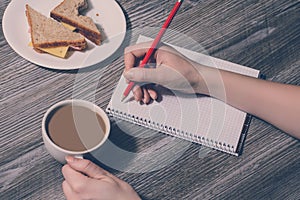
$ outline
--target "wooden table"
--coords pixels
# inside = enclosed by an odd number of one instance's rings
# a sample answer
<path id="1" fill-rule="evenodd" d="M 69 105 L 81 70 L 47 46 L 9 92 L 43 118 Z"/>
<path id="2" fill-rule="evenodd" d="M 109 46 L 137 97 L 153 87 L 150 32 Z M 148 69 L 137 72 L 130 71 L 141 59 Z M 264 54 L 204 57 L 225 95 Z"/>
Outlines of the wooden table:
<path id="1" fill-rule="evenodd" d="M 1 30 L 0 41 L 0 86 L 1 90 L 0 97 L 0 199 L 64 199 L 61 184 L 63 180 L 61 165 L 48 154 L 43 144 L 41 134 L 41 120 L 47 109 L 56 102 L 74 97 L 90 100 L 105 109 L 124 67 L 122 54 L 110 61 L 79 72 L 52 70 L 35 65 L 15 53 L 6 41 Z M 168 156 L 170 162 L 165 166 L 161 163 L 153 161 L 157 169 L 153 172 L 147 168 L 143 171 L 143 164 L 138 162 L 127 162 L 127 170 L 120 170 L 104 166 L 114 174 L 132 185 L 143 199 L 300 199 L 300 142 L 258 118 L 253 118 L 246 141 L 243 154 L 237 157 L 184 141 L 188 148 L 183 152 L 174 146 L 174 150 L 183 154 L 174 161 Z M 200 44 L 212 56 L 261 70 L 268 80 L 285 83 L 300 85 L 300 2 L 296 0 L 248 0 L 244 1 L 234 0 L 230 1 L 208 0 L 186 0 L 169 28 L 183 34 Z M 134 42 L 130 34 L 145 27 L 161 27 L 175 1 L 157 0 L 147 1 L 137 0 L 133 1 L 117 0 L 126 15 L 128 35 L 127 42 L 121 47 L 120 53 L 126 45 Z M 120 148 L 137 154 L 142 151 L 151 151 L 174 139 L 161 133 L 157 133 L 140 127 L 112 121 L 112 130 L 110 140 Z M 10 1 L 3 0 L 0 6 L 1 23 L 4 11 Z M 82 84 L 81 90 L 74 93 L 74 85 Z M 96 91 L 93 87 L 96 79 Z M 129 130 L 131 135 L 125 134 Z"/>

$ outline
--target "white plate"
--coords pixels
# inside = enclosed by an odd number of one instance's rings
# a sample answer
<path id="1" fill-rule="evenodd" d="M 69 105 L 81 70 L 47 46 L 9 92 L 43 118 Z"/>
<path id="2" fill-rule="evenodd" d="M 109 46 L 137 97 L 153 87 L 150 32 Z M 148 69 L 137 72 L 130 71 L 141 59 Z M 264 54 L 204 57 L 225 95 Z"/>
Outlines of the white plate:
<path id="1" fill-rule="evenodd" d="M 59 58 L 45 53 L 41 54 L 33 50 L 33 48 L 28 46 L 30 40 L 29 27 L 26 16 L 25 11 L 26 10 L 25 5 L 28 4 L 33 8 L 48 17 L 50 17 L 50 11 L 63 0 L 12 0 L 6 9 L 3 18 L 3 30 L 5 38 L 11 47 L 21 56 L 35 64 L 48 68 L 66 70 L 77 69 L 90 66 L 100 62 L 111 56 L 120 46 L 124 39 L 126 32 L 126 20 L 123 12 L 119 5 L 113 0 L 88 0 L 89 6 L 85 15 L 91 17 L 104 36 L 104 40 L 100 46 L 98 46 L 88 40 L 88 46 L 86 50 L 81 52 L 77 51 L 72 52 L 71 55 L 66 58 Z"/>

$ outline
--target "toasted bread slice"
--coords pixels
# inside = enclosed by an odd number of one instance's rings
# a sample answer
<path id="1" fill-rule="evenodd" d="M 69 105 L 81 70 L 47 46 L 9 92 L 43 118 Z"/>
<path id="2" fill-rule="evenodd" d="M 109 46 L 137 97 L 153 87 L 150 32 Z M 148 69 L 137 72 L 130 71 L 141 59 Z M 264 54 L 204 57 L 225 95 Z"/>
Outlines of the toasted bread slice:
<path id="1" fill-rule="evenodd" d="M 81 34 L 73 32 L 64 26 L 60 23 L 50 18 L 48 18 L 32 8 L 28 5 L 26 5 L 26 14 L 28 23 L 30 27 L 31 39 L 32 44 L 35 49 L 40 52 L 42 48 L 50 48 L 55 47 L 68 46 L 76 50 L 82 50 L 86 48 L 87 44 L 86 40 Z"/>
<path id="2" fill-rule="evenodd" d="M 65 0 L 57 6 L 50 12 L 50 16 L 55 19 L 62 22 L 66 23 L 77 28 L 79 32 L 83 35 L 88 39 L 98 45 L 100 45 L 101 41 L 101 34 L 97 27 L 94 23 L 92 19 L 90 17 L 84 16 L 79 14 L 79 10 L 81 10 L 86 9 L 88 5 L 86 1 L 87 0 Z"/>

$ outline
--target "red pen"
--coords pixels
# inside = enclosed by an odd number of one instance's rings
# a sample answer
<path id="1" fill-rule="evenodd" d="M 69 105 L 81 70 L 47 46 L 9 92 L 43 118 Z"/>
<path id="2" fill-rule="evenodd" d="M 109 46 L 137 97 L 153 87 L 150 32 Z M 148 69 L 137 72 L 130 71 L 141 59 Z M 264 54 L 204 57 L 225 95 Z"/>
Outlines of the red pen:
<path id="1" fill-rule="evenodd" d="M 141 63 L 139 67 L 142 68 L 147 64 L 154 51 L 161 39 L 165 32 L 169 26 L 172 20 L 179 8 L 181 4 L 182 0 L 177 0 L 176 4 L 174 6 L 165 22 L 160 30 L 158 34 L 154 40 L 151 46 L 147 52 Z M 123 95 L 122 101 L 127 97 L 135 84 L 134 82 L 130 82 L 124 92 Z"/>

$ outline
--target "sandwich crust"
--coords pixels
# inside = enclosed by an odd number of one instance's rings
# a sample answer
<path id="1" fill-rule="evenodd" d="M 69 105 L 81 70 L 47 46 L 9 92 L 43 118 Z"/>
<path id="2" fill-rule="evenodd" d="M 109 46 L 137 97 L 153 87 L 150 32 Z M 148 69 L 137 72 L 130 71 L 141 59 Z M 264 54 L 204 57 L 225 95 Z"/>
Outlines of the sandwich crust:
<path id="1" fill-rule="evenodd" d="M 50 12 L 50 16 L 58 21 L 60 21 L 75 27 L 77 28 L 79 33 L 83 35 L 88 39 L 98 45 L 102 44 L 101 43 L 101 34 L 97 27 L 94 23 L 92 19 L 90 17 L 84 16 L 79 14 L 79 10 L 81 10 L 86 9 L 88 5 L 86 1 L 87 0 L 64 0 Z"/>

